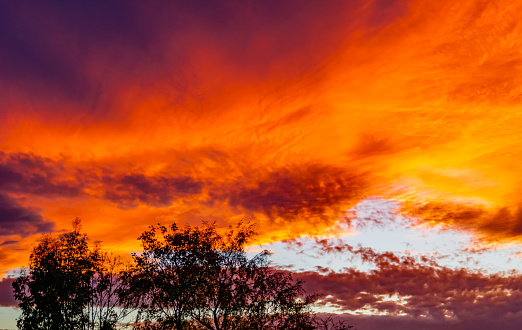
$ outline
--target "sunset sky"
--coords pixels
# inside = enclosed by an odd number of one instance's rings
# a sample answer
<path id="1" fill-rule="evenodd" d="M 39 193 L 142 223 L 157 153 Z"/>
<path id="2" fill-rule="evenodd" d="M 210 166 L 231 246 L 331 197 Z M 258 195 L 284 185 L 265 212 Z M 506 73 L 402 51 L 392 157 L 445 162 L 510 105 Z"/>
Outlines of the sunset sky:
<path id="1" fill-rule="evenodd" d="M 259 235 L 258 244 L 249 250 L 270 249 L 274 266 L 294 272 L 294 277 L 304 279 L 307 292 L 324 294 L 317 311 L 337 313 L 361 330 L 392 329 L 522 329 L 522 162 L 522 0 L 357 0 L 299 1 L 295 0 L 149 1 L 52 1 L 0 1 L 0 328 L 14 328 L 17 315 L 10 285 L 42 234 L 70 231 L 73 218 L 83 219 L 83 230 L 92 240 L 123 256 L 140 249 L 137 237 L 152 223 L 197 225 L 214 220 L 221 229 L 242 220 L 255 222 Z"/>

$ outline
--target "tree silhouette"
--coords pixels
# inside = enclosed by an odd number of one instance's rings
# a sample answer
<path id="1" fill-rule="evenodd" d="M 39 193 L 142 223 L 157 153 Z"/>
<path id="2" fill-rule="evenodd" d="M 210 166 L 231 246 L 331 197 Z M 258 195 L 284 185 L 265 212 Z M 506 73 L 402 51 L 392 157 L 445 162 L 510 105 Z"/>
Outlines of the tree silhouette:
<path id="1" fill-rule="evenodd" d="M 137 302 L 137 306 L 140 310 L 137 321 L 142 328 L 181 329 L 311 329 L 310 305 L 316 297 L 305 296 L 300 282 L 292 281 L 291 275 L 271 269 L 268 262 L 269 251 L 264 251 L 249 259 L 244 249 L 256 236 L 251 226 L 238 225 L 235 229 L 231 227 L 224 235 L 218 232 L 214 224 L 206 224 L 200 228 L 187 226 L 182 228 L 174 224 L 169 227 L 162 226 L 156 227 L 152 226 L 139 237 L 145 250 L 142 254 L 134 254 L 135 264 L 123 275 L 128 289 L 122 296 L 124 300 Z"/>
<path id="2" fill-rule="evenodd" d="M 245 302 L 240 305 L 240 311 L 242 316 L 238 318 L 239 322 L 238 329 L 260 330 L 265 329 L 314 329 L 312 325 L 313 316 L 310 309 L 311 304 L 318 298 L 314 295 L 310 296 L 305 295 L 301 281 L 294 281 L 289 272 L 277 271 L 265 265 L 254 269 L 245 281 L 248 292 L 243 295 L 247 298 Z"/>
<path id="3" fill-rule="evenodd" d="M 44 236 L 30 254 L 29 270 L 24 270 L 21 275 L 13 284 L 15 299 L 20 300 L 19 307 L 23 313 L 17 321 L 18 329 L 105 329 L 115 329 L 117 321 L 129 314 L 127 309 L 115 309 L 120 306 L 117 293 L 121 284 L 117 270 L 121 264 L 118 259 L 108 252 L 102 252 L 98 244 L 89 247 L 87 235 L 80 233 L 81 227 L 81 219 L 76 219 L 73 223 L 73 231 L 61 235 L 56 238 L 50 235 Z"/>
<path id="4" fill-rule="evenodd" d="M 88 318 L 88 329 L 98 329 L 103 330 L 116 329 L 118 323 L 124 320 L 134 310 L 123 304 L 119 297 L 119 293 L 124 289 L 120 274 L 123 264 L 120 259 L 110 252 L 106 251 L 99 253 L 99 262 L 95 273 L 90 282 L 93 294 L 90 301 L 84 310 Z"/>
<path id="5" fill-rule="evenodd" d="M 346 321 L 334 319 L 331 315 L 329 315 L 325 317 L 317 317 L 317 316 L 313 318 L 314 329 L 319 330 L 349 330 L 351 329 L 356 330 L 353 325 L 348 325 Z"/>
<path id="6" fill-rule="evenodd" d="M 90 248 L 87 236 L 81 232 L 81 222 L 77 218 L 73 223 L 73 231 L 54 237 L 50 235 L 44 236 L 31 253 L 29 266 L 13 284 L 14 292 L 22 313 L 17 323 L 19 329 L 57 329 L 106 330 L 131 327 L 135 329 L 218 330 L 283 330 L 340 330 L 353 328 L 340 321 L 336 322 L 330 317 L 322 320 L 310 310 L 318 296 L 305 294 L 300 281 L 294 281 L 290 272 L 277 270 L 271 267 L 269 261 L 270 253 L 266 250 L 251 256 L 244 250 L 254 241 L 256 235 L 251 226 L 240 224 L 223 232 L 218 231 L 215 224 L 206 223 L 200 227 L 180 227 L 174 223 L 170 226 L 151 226 L 139 236 L 144 252 L 133 254 L 133 262 L 123 270 L 121 261 L 111 253 L 102 251 L 97 242 Z M 128 316 L 136 309 L 135 322 L 130 322 Z"/>
<path id="7" fill-rule="evenodd" d="M 49 235 L 44 237 L 33 250 L 30 256 L 30 267 L 29 274 L 25 273 L 13 283 L 15 298 L 20 301 L 19 307 L 23 313 L 16 323 L 20 329 L 82 329 L 87 322 L 87 318 L 82 309 L 87 305 L 92 296 L 93 291 L 90 282 L 95 272 L 99 257 L 99 251 L 88 247 L 86 234 L 80 234 L 80 222 L 77 218 L 73 224 L 73 231 L 60 236 L 56 239 Z"/>
<path id="8" fill-rule="evenodd" d="M 211 229 L 187 228 L 182 230 L 174 224 L 169 229 L 164 226 L 157 227 L 152 226 L 139 237 L 144 250 L 142 254 L 133 254 L 134 263 L 122 276 L 126 289 L 119 293 L 122 301 L 139 309 L 136 319 L 141 328 L 167 328 L 183 329 L 189 321 L 192 309 L 196 307 L 197 294 L 205 284 L 205 277 L 201 272 L 203 268 L 200 255 L 204 253 L 204 249 L 208 250 L 212 247 L 207 245 L 213 233 Z"/>

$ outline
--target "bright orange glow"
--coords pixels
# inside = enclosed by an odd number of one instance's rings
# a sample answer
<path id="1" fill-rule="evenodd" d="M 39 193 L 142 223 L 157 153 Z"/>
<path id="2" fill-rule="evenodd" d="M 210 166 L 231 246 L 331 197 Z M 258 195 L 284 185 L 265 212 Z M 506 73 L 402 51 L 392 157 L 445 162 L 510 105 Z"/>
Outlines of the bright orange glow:
<path id="1" fill-rule="evenodd" d="M 308 33 L 323 44 L 281 51 L 283 42 L 272 32 L 254 34 L 247 45 L 236 48 L 224 46 L 218 37 L 212 41 L 194 27 L 192 39 L 184 45 L 191 58 L 179 69 L 173 58 L 166 56 L 165 69 L 108 82 L 94 104 L 73 103 L 55 96 L 35 101 L 13 91 L 6 105 L 6 115 L 0 123 L 0 150 L 4 152 L 2 163 L 17 169 L 16 152 L 33 159 L 45 159 L 45 170 L 33 168 L 49 180 L 42 188 L 27 178 L 28 189 L 13 183 L 7 195 L 56 224 L 55 231 L 65 230 L 76 216 L 83 218 L 85 231 L 94 239 L 122 253 L 138 249 L 136 236 L 151 223 L 174 221 L 197 224 L 206 219 L 224 226 L 240 219 L 260 221 L 260 240 L 265 242 L 317 233 L 336 224 L 344 212 L 366 197 L 376 195 L 403 202 L 403 212 L 426 224 L 468 230 L 489 241 L 520 240 L 522 223 L 519 217 L 522 127 L 522 48 L 521 4 L 516 1 L 396 1 L 382 22 L 371 21 L 378 5 L 368 0 L 346 14 L 345 25 L 337 25 L 322 39 L 312 27 Z M 85 63 L 87 81 L 96 81 L 108 69 L 110 63 L 94 51 Z M 2 262 L 2 271 L 24 264 L 22 253 L 17 250 Z M 5 240 L 21 240 L 18 246 L 25 249 L 38 236 L 10 234 Z M 176 52 L 176 40 L 166 38 L 163 53 Z M 323 16 L 302 18 L 311 22 L 330 20 Z M 266 62 L 259 53 L 270 54 L 270 63 Z M 56 185 L 56 191 L 42 192 L 50 185 Z M 13 252 L 8 244 L 1 249 Z"/>

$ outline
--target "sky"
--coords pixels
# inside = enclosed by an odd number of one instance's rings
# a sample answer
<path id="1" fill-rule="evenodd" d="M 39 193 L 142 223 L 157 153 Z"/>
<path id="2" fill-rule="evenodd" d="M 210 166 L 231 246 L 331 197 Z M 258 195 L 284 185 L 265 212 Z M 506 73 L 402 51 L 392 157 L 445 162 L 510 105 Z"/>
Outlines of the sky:
<path id="1" fill-rule="evenodd" d="M 17 311 L 10 292 L 12 281 L 43 234 L 66 232 L 76 217 L 82 218 L 84 232 L 107 248 L 123 256 L 140 249 L 138 235 L 157 222 L 199 225 L 208 220 L 222 229 L 241 220 L 255 222 L 259 237 L 251 252 L 271 249 L 273 264 L 303 280 L 308 293 L 322 293 L 318 311 L 335 313 L 360 329 L 520 329 L 522 325 L 522 198 L 522 147 L 522 0 L 405 0 L 299 1 L 295 0 L 151 1 L 126 0 L 77 2 L 52 0 L 48 1 L 5 1 L 0 4 L 0 328 L 14 328 Z"/>

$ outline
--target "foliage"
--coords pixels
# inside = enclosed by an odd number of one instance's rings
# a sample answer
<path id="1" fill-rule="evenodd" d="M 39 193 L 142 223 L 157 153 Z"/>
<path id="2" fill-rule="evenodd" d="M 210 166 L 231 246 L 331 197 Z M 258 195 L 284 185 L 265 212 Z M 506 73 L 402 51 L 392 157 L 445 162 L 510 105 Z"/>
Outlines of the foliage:
<path id="1" fill-rule="evenodd" d="M 349 329 L 358 330 L 353 328 L 355 327 L 347 324 L 346 321 L 340 320 L 335 320 L 330 314 L 329 316 L 321 318 L 322 317 L 314 317 L 313 320 L 314 329 L 319 330 L 351 330 Z"/>
<path id="2" fill-rule="evenodd" d="M 203 267 L 200 261 L 204 249 L 210 250 L 211 246 L 205 246 L 209 241 L 213 231 L 187 228 L 182 230 L 173 224 L 169 231 L 166 227 L 161 226 L 157 229 L 152 226 L 139 237 L 144 249 L 143 254 L 133 254 L 135 263 L 123 274 L 123 279 L 126 284 L 127 290 L 121 292 L 122 301 L 134 305 L 139 309 L 137 320 L 142 328 L 152 328 L 155 324 L 165 328 L 173 328 L 182 329 L 186 326 L 191 310 L 195 305 L 197 292 L 206 284 L 200 271 Z M 158 238 L 157 233 L 158 229 L 162 238 Z"/>
<path id="3" fill-rule="evenodd" d="M 223 232 L 218 231 L 215 224 L 205 224 L 200 227 L 180 227 L 174 223 L 170 226 L 151 226 L 139 236 L 144 252 L 133 254 L 133 263 L 124 269 L 120 260 L 111 253 L 102 251 L 97 242 L 90 248 L 87 236 L 79 231 L 81 224 L 78 218 L 73 224 L 73 231 L 54 237 L 50 235 L 44 236 L 31 253 L 29 267 L 13 284 L 15 295 L 22 313 L 17 322 L 19 329 L 63 329 L 108 330 L 131 326 L 135 329 L 218 330 L 276 330 L 280 329 L 297 330 L 341 330 L 353 328 L 341 321 L 335 322 L 331 317 L 322 319 L 312 313 L 311 307 L 318 297 L 305 294 L 300 281 L 293 280 L 291 273 L 270 268 L 269 258 L 270 253 L 266 250 L 249 257 L 245 248 L 252 244 L 256 234 L 251 226 L 240 224 Z M 135 322 L 126 323 L 132 311 L 136 311 Z"/>
<path id="4" fill-rule="evenodd" d="M 306 296 L 302 287 L 302 281 L 293 281 L 290 272 L 276 271 L 266 266 L 257 268 L 250 274 L 250 278 L 245 279 L 247 292 L 242 295 L 247 299 L 240 304 L 240 322 L 237 327 L 239 329 L 250 329 L 254 330 L 269 329 L 312 329 L 312 317 L 310 306 L 317 298 L 317 296 Z"/>
<path id="5" fill-rule="evenodd" d="M 138 302 L 139 314 L 137 322 L 142 328 L 151 328 L 157 326 L 163 329 L 302 329 L 311 328 L 309 306 L 315 298 L 310 296 L 302 297 L 304 293 L 300 282 L 293 282 L 290 274 L 276 271 L 269 267 L 268 259 L 269 251 L 264 251 L 249 259 L 245 251 L 246 246 L 251 243 L 255 235 L 252 227 L 239 224 L 236 229 L 230 228 L 224 235 L 218 232 L 214 224 L 206 224 L 200 228 L 188 227 L 181 228 L 174 224 L 168 228 L 164 226 L 156 227 L 152 226 L 139 237 L 144 249 L 143 253 L 134 255 L 135 264 L 129 269 L 124 277 L 129 289 L 124 296 L 125 300 Z"/>
<path id="6" fill-rule="evenodd" d="M 97 270 L 95 274 L 91 279 L 90 285 L 93 290 L 93 294 L 90 301 L 84 310 L 88 317 L 89 321 L 88 325 L 89 329 L 98 329 L 103 330 L 116 329 L 118 323 L 127 317 L 134 310 L 121 303 L 119 297 L 119 293 L 125 289 L 123 281 L 121 279 L 120 272 L 123 267 L 123 263 L 110 252 L 103 252 L 99 254 L 100 258 Z"/>
<path id="7" fill-rule="evenodd" d="M 82 329 L 87 322 L 86 316 L 83 312 L 83 308 L 91 298 L 93 290 L 90 285 L 90 281 L 96 270 L 96 266 L 99 260 L 99 251 L 95 249 L 89 249 L 86 236 L 79 233 L 79 222 L 77 221 L 72 232 L 63 234 L 56 239 L 51 236 L 45 236 L 33 250 L 30 257 L 30 268 L 29 275 L 24 274 L 14 282 L 15 298 L 20 301 L 22 315 L 18 320 L 17 324 L 20 329 Z"/>
<path id="8" fill-rule="evenodd" d="M 33 250 L 30 256 L 29 271 L 24 270 L 21 275 L 13 284 L 15 296 L 19 303 L 22 314 L 17 321 L 18 329 L 114 329 L 117 321 L 122 315 L 115 312 L 115 308 L 118 303 L 115 290 L 119 281 L 115 268 L 119 262 L 116 258 L 107 253 L 103 253 L 97 244 L 90 249 L 86 234 L 80 233 L 81 225 L 80 219 L 76 219 L 73 223 L 73 231 L 63 234 L 56 238 L 50 235 L 44 236 L 39 243 Z"/>

